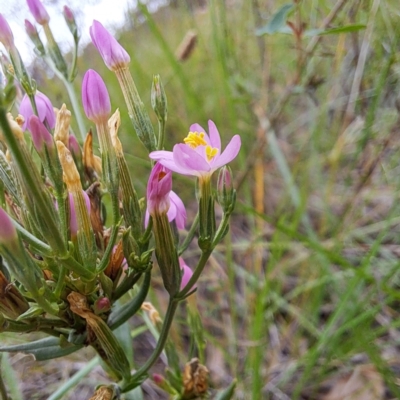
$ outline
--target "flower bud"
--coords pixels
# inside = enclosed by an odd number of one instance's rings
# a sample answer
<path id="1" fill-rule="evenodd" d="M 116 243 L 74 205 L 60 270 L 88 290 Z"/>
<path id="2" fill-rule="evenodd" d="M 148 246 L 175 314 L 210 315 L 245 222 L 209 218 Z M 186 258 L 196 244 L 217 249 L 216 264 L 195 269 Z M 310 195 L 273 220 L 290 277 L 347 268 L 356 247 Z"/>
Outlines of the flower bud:
<path id="1" fill-rule="evenodd" d="M 166 214 L 170 207 L 170 194 L 172 187 L 172 172 L 157 162 L 150 175 L 147 187 L 147 208 L 150 215 L 159 214 Z"/>
<path id="2" fill-rule="evenodd" d="M 63 11 L 63 15 L 68 27 L 74 38 L 76 42 L 77 42 L 79 38 L 78 35 L 78 31 L 76 22 L 75 17 L 72 11 L 68 6 L 64 6 Z"/>
<path id="3" fill-rule="evenodd" d="M 45 8 L 42 3 L 38 0 L 27 0 L 27 2 L 29 9 L 31 13 L 35 19 L 40 25 L 44 25 L 48 23 L 50 19 L 50 18 Z"/>
<path id="4" fill-rule="evenodd" d="M 236 194 L 233 187 L 232 178 L 232 173 L 230 167 L 224 166 L 219 172 L 218 176 L 217 185 L 217 197 L 218 201 L 222 208 L 224 212 L 228 212 L 233 209 L 236 198 Z"/>
<path id="5" fill-rule="evenodd" d="M 54 143 L 52 135 L 48 131 L 44 125 L 36 115 L 31 115 L 28 122 L 32 136 L 33 143 L 37 152 L 41 154 L 44 150 L 44 146 L 50 149 L 54 149 Z"/>
<path id="6" fill-rule="evenodd" d="M 163 86 L 159 75 L 154 75 L 153 80 L 151 94 L 151 104 L 154 111 L 159 121 L 167 121 L 167 100 Z"/>
<path id="7" fill-rule="evenodd" d="M 77 158 L 81 158 L 82 156 L 82 152 L 79 144 L 76 138 L 73 134 L 70 134 L 68 140 L 68 146 L 67 146 L 73 156 Z"/>
<path id="8" fill-rule="evenodd" d="M 104 82 L 98 73 L 90 68 L 85 74 L 82 85 L 82 100 L 84 109 L 88 119 L 96 123 L 100 123 L 102 121 L 107 121 L 109 115 L 111 111 L 111 106 L 108 92 Z"/>
<path id="9" fill-rule="evenodd" d="M 36 28 L 29 20 L 25 19 L 25 30 L 27 34 L 41 55 L 45 55 L 45 49 L 43 44 L 39 36 L 38 32 Z"/>
<path id="10" fill-rule="evenodd" d="M 40 121 L 47 125 L 52 130 L 55 126 L 56 119 L 55 117 L 53 107 L 48 97 L 39 91 L 37 91 L 34 97 L 38 114 Z M 32 107 L 29 97 L 26 95 L 24 95 L 19 108 L 19 113 L 23 116 L 25 121 L 22 127 L 23 130 L 29 129 L 28 121 L 30 116 L 35 114 Z"/>
<path id="11" fill-rule="evenodd" d="M 4 245 L 8 246 L 9 244 L 18 243 L 18 237 L 17 232 L 13 224 L 11 219 L 7 213 L 6 214 L 5 210 L 0 207 L 0 245 Z"/>
<path id="12" fill-rule="evenodd" d="M 0 42 L 5 46 L 8 51 L 12 47 L 14 47 L 14 39 L 13 34 L 9 25 L 5 18 L 4 18 L 2 14 L 0 14 Z"/>
<path id="13" fill-rule="evenodd" d="M 99 52 L 104 62 L 109 69 L 113 71 L 119 68 L 128 65 L 130 61 L 130 57 L 123 47 L 119 44 L 117 40 L 108 32 L 100 22 L 94 20 L 92 25 L 90 28 L 90 35 L 93 43 Z"/>
<path id="14" fill-rule="evenodd" d="M 93 308 L 96 315 L 102 314 L 109 311 L 111 309 L 111 305 L 110 300 L 106 297 L 101 297 L 96 300 Z"/>

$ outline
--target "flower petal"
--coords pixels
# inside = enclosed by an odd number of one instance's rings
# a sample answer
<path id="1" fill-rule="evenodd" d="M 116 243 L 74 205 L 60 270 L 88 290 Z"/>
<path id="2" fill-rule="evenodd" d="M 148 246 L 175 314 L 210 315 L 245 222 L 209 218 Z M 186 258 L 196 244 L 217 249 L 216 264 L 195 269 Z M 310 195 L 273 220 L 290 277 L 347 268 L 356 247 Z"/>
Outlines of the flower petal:
<path id="1" fill-rule="evenodd" d="M 169 209 L 175 208 L 175 216 L 174 216 L 178 229 L 183 229 L 185 228 L 187 216 L 186 211 L 184 204 L 179 196 L 173 191 L 171 191 L 170 194 L 171 208 Z M 173 205 L 174 207 L 171 206 Z"/>
<path id="2" fill-rule="evenodd" d="M 241 140 L 239 135 L 235 135 L 231 140 L 224 150 L 220 156 L 215 158 L 213 163 L 211 163 L 211 166 L 213 170 L 215 170 L 225 165 L 234 159 L 237 155 L 240 149 L 241 145 Z"/>
<path id="3" fill-rule="evenodd" d="M 208 122 L 209 134 L 210 140 L 210 144 L 213 148 L 217 148 L 220 152 L 221 148 L 221 142 L 220 135 L 217 128 L 215 124 L 212 120 L 209 120 Z"/>
<path id="4" fill-rule="evenodd" d="M 174 160 L 176 165 L 180 168 L 187 171 L 189 175 L 201 176 L 203 171 L 204 172 L 208 173 L 211 168 L 207 161 L 200 155 L 195 151 L 185 144 L 176 144 L 173 149 Z"/>

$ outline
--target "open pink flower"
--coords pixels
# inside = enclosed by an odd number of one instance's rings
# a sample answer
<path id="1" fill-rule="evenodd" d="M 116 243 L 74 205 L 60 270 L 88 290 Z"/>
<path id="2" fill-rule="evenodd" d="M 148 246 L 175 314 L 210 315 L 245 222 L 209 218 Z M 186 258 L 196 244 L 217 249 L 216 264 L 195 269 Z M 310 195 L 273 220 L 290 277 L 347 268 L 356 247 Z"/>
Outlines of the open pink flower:
<path id="1" fill-rule="evenodd" d="M 241 140 L 239 135 L 234 136 L 226 147 L 224 151 L 221 151 L 221 142 L 219 133 L 213 121 L 208 120 L 209 134 L 198 124 L 191 125 L 189 135 L 184 139 L 184 143 L 176 144 L 172 152 L 168 151 L 155 151 L 150 153 L 150 158 L 157 161 L 169 169 L 180 174 L 196 176 L 200 178 L 205 178 L 211 176 L 214 171 L 232 161 L 237 155 L 241 146 Z"/>
<path id="2" fill-rule="evenodd" d="M 35 95 L 35 101 L 38 113 L 39 120 L 44 123 L 47 123 L 50 129 L 54 129 L 56 120 L 52 104 L 47 96 L 39 91 L 37 91 Z M 23 130 L 30 129 L 29 124 L 29 120 L 30 116 L 35 115 L 29 97 L 25 94 L 20 104 L 19 110 L 19 114 L 23 116 L 25 121 L 22 127 Z"/>

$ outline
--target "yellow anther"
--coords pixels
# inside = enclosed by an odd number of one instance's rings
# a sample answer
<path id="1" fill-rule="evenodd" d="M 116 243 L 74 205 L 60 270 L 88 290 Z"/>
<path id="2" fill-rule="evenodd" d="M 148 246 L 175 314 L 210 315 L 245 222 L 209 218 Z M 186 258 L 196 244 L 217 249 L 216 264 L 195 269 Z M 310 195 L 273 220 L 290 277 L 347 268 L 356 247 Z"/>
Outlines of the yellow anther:
<path id="1" fill-rule="evenodd" d="M 206 153 L 208 161 L 210 161 L 217 155 L 218 151 L 218 149 L 216 148 L 214 148 L 209 145 L 207 145 L 206 148 Z"/>
<path id="2" fill-rule="evenodd" d="M 186 144 L 193 149 L 201 145 L 207 145 L 207 143 L 204 139 L 205 133 L 203 132 L 197 133 L 199 132 L 189 132 L 188 136 L 185 138 L 184 139 L 184 143 Z"/>

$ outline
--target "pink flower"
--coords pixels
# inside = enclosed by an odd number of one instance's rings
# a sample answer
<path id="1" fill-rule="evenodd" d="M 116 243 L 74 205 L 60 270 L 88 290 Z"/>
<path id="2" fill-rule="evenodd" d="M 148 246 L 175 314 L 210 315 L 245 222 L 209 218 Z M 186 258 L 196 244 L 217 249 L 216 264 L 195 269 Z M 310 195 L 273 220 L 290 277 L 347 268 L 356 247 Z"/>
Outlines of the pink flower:
<path id="1" fill-rule="evenodd" d="M 78 142 L 76 138 L 73 134 L 70 134 L 68 140 L 68 148 L 72 154 L 76 157 L 80 157 L 82 153 Z"/>
<path id="2" fill-rule="evenodd" d="M 96 71 L 89 69 L 84 76 L 82 86 L 82 100 L 84 109 L 88 119 L 96 123 L 107 120 L 111 110 L 110 98 L 105 84 L 100 75 Z"/>
<path id="3" fill-rule="evenodd" d="M 14 241 L 18 238 L 16 229 L 13 224 L 11 219 L 7 213 L 0 206 L 0 244 L 6 244 L 12 242 L 16 242 Z"/>
<path id="4" fill-rule="evenodd" d="M 53 137 L 44 125 L 36 115 L 29 116 L 28 122 L 32 136 L 33 143 L 38 153 L 40 153 L 44 150 L 43 148 L 45 144 L 49 148 L 53 148 L 54 144 Z"/>
<path id="5" fill-rule="evenodd" d="M 13 34 L 8 23 L 1 13 L 0 16 L 0 42 L 5 46 L 7 50 L 14 46 L 14 39 Z"/>
<path id="6" fill-rule="evenodd" d="M 186 220 L 187 216 L 185 206 L 180 198 L 172 189 L 169 193 L 170 206 L 168 210 L 167 215 L 169 222 L 175 221 L 178 229 L 185 229 Z M 145 227 L 147 227 L 150 214 L 147 208 L 145 218 Z"/>
<path id="7" fill-rule="evenodd" d="M 42 3 L 38 0 L 27 0 L 27 3 L 30 11 L 33 16 L 37 22 L 41 25 L 43 25 L 49 22 L 50 18 L 45 8 Z"/>
<path id="8" fill-rule="evenodd" d="M 38 113 L 38 116 L 41 122 L 47 123 L 50 129 L 54 129 L 56 120 L 54 113 L 53 107 L 48 97 L 41 92 L 37 91 L 35 95 L 35 101 Z M 26 95 L 24 95 L 19 108 L 19 113 L 23 116 L 25 121 L 22 127 L 23 130 L 30 129 L 29 124 L 29 120 L 30 116 L 35 115 L 29 97 Z"/>
<path id="9" fill-rule="evenodd" d="M 172 186 L 172 172 L 159 163 L 156 163 L 154 167 L 151 172 L 148 183 L 147 188 L 147 209 L 150 215 L 167 213 L 170 207 L 170 194 Z"/>
<path id="10" fill-rule="evenodd" d="M 99 52 L 103 60 L 106 65 L 110 70 L 114 70 L 121 66 L 126 66 L 130 61 L 130 57 L 123 47 L 119 44 L 117 40 L 108 32 L 100 22 L 94 20 L 92 25 L 90 28 L 90 35 L 93 43 Z"/>
<path id="11" fill-rule="evenodd" d="M 184 143 L 176 144 L 172 152 L 168 151 L 155 151 L 150 153 L 150 158 L 157 161 L 169 169 L 180 174 L 196 176 L 200 178 L 206 178 L 212 175 L 214 171 L 232 161 L 237 155 L 241 146 L 240 135 L 235 135 L 222 153 L 221 148 L 221 142 L 219 133 L 213 121 L 209 120 L 208 124 L 209 128 L 209 136 L 200 125 L 196 124 L 191 125 L 189 135 L 184 139 Z"/>
<path id="12" fill-rule="evenodd" d="M 193 274 L 192 270 L 190 268 L 180 256 L 179 259 L 179 264 L 182 271 L 182 277 L 181 281 L 180 290 L 183 290 L 186 286 L 191 278 Z M 196 283 L 195 285 L 193 285 L 191 289 L 195 289 L 197 287 Z"/>

